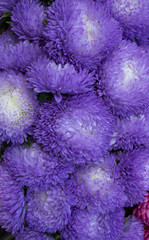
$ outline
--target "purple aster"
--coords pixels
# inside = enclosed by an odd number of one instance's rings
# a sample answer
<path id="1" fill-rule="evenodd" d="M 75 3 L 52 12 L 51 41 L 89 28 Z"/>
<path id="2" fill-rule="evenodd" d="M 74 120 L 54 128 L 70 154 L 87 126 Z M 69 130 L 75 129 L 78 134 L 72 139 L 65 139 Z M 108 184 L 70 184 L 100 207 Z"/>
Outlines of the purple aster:
<path id="1" fill-rule="evenodd" d="M 0 15 L 4 14 L 3 13 L 11 11 L 18 1 L 19 0 L 1 0 L 0 3 Z"/>
<path id="2" fill-rule="evenodd" d="M 16 6 L 13 10 L 11 20 L 12 18 L 12 30 L 18 35 L 20 39 L 39 40 L 41 37 L 42 39 L 44 26 L 43 20 L 45 17 L 44 8 L 40 1 L 38 0 L 33 0 L 35 1 L 29 0 L 22 0 L 18 2 Z"/>
<path id="3" fill-rule="evenodd" d="M 96 210 L 104 213 L 110 211 L 111 211 L 117 207 L 124 207 L 127 198 L 124 193 L 124 186 L 122 185 L 122 181 L 119 180 L 120 176 L 117 165 L 113 156 L 108 156 L 104 159 L 101 159 L 97 162 L 92 165 L 87 165 L 83 167 L 76 169 L 76 172 L 74 176 L 72 175 L 70 179 L 66 183 L 66 191 L 72 205 L 75 205 L 82 209 L 88 206 L 95 208 Z"/>
<path id="4" fill-rule="evenodd" d="M 147 0 L 107 0 L 108 6 L 113 15 L 121 24 L 124 30 L 125 35 L 132 38 L 135 37 L 139 39 L 143 37 L 141 36 L 149 36 L 149 1 Z"/>
<path id="5" fill-rule="evenodd" d="M 109 147 L 109 145 L 114 129 L 115 120 L 112 114 L 108 110 L 104 104 L 97 96 L 92 93 L 88 93 L 77 96 L 77 95 L 70 98 L 65 99 L 59 104 L 54 101 L 41 103 L 38 113 L 37 117 L 34 124 L 34 136 L 37 142 L 42 145 L 44 150 L 49 152 L 55 155 L 60 156 L 64 159 L 74 162 L 78 164 L 98 160 L 99 156 L 105 154 Z"/>
<path id="6" fill-rule="evenodd" d="M 25 215 L 25 207 L 24 192 L 23 188 L 20 188 L 12 178 L 2 164 L 0 166 L 0 225 L 4 228 L 9 232 L 13 232 L 11 233 L 14 234 L 21 229 L 22 229 Z"/>
<path id="7" fill-rule="evenodd" d="M 6 30 L 6 31 L 1 34 L 0 33 L 0 51 L 2 51 L 3 50 L 4 51 L 8 45 L 12 45 L 11 46 L 16 44 L 19 41 L 16 35 L 15 36 L 11 30 Z M 1 47 L 3 49 L 1 50 Z"/>
<path id="8" fill-rule="evenodd" d="M 62 0 L 57 0 L 48 8 L 47 17 L 47 21 L 48 23 L 45 28 L 44 34 L 47 40 L 46 48 L 51 56 L 56 62 L 58 58 L 60 63 L 62 61 L 61 57 L 68 57 L 69 61 L 71 61 L 84 67 L 85 66 L 93 69 L 100 65 L 100 61 L 107 56 L 108 53 L 114 49 L 119 43 L 122 37 L 122 32 L 117 21 L 108 14 L 103 5 L 97 2 L 90 0 L 80 0 L 76 1 Z"/>
<path id="9" fill-rule="evenodd" d="M 121 119 L 117 119 L 117 122 L 116 129 L 110 144 L 111 144 L 111 150 L 121 150 L 119 149 L 128 150 L 132 150 L 138 148 L 142 146 L 149 147 L 149 123 L 148 125 L 149 119 L 149 114 L 147 115 L 142 115 L 134 116 L 134 115 L 127 118 L 120 120 Z"/>
<path id="10" fill-rule="evenodd" d="M 122 234 L 122 235 L 119 240 L 143 240 L 144 232 L 144 227 L 140 220 L 137 219 L 133 216 L 129 216 L 126 221 L 124 225 L 124 230 Z"/>
<path id="11" fill-rule="evenodd" d="M 23 229 L 25 230 L 24 231 L 16 235 L 15 238 L 17 240 L 54 240 L 53 238 L 49 236 L 44 233 L 39 232 L 31 229 L 27 227 Z"/>
<path id="12" fill-rule="evenodd" d="M 143 201 L 146 194 L 146 190 L 147 192 L 149 188 L 149 149 L 144 148 L 140 148 L 135 150 L 131 152 L 120 153 L 118 157 L 117 157 L 120 162 L 118 165 L 120 169 L 122 181 L 123 181 L 123 185 L 125 185 L 125 193 L 128 198 L 128 201 L 126 202 L 126 206 L 133 206 L 134 204 L 138 204 L 139 201 Z"/>
<path id="13" fill-rule="evenodd" d="M 7 45 L 3 43 L 2 48 L 0 43 L 0 52 L 1 56 L 0 61 L 0 68 L 3 69 L 7 70 L 8 69 L 13 69 L 21 71 L 25 71 L 28 65 L 29 66 L 34 61 L 38 58 L 38 56 L 42 54 L 42 51 L 38 44 L 32 43 L 26 40 L 25 42 L 21 41 L 18 43 L 14 45 L 10 44 Z"/>
<path id="14" fill-rule="evenodd" d="M 127 116 L 131 115 L 135 113 L 143 113 L 144 109 L 148 107 L 149 97 L 149 54 L 142 48 L 137 46 L 136 43 L 132 43 L 129 41 L 122 41 L 122 42 L 116 51 L 115 50 L 109 59 L 108 59 L 103 67 L 103 73 L 102 82 L 100 87 L 104 89 L 105 93 L 105 99 L 109 105 L 113 108 L 113 112 L 118 115 Z"/>
<path id="15" fill-rule="evenodd" d="M 29 69 L 28 73 L 28 77 L 27 79 L 29 82 L 29 86 L 34 89 L 34 91 L 38 93 L 41 92 L 51 92 L 55 94 L 55 96 L 59 95 L 59 93 L 66 93 L 74 95 L 72 94 L 87 92 L 93 90 L 93 85 L 95 82 L 95 78 L 93 77 L 93 73 L 88 73 L 88 70 L 85 69 L 78 72 L 75 69 L 73 65 L 68 64 L 68 63 L 63 66 L 61 64 L 57 65 L 56 64 L 55 62 L 49 60 L 45 55 L 44 59 L 42 55 L 37 61 L 33 63 Z"/>
<path id="16" fill-rule="evenodd" d="M 64 239 L 67 240 L 77 240 L 75 239 L 84 240 L 119 240 L 121 234 L 123 230 L 124 213 L 123 209 L 117 208 L 116 208 L 114 212 L 110 212 L 106 214 L 103 214 L 99 213 L 95 210 L 90 211 L 86 210 L 74 209 L 70 220 L 68 224 L 63 230 L 61 234 Z"/>
<path id="17" fill-rule="evenodd" d="M 21 74 L 16 74 L 16 73 L 12 71 L 10 72 L 1 72 L 0 75 L 0 141 L 7 141 L 18 142 L 22 143 L 26 137 L 26 133 L 31 134 L 31 126 L 34 120 L 35 115 L 37 108 L 37 102 L 36 98 L 32 92 L 27 89 L 26 85 L 26 81 L 25 77 Z"/>
<path id="18" fill-rule="evenodd" d="M 16 180 L 20 186 L 27 186 L 31 187 L 36 186 L 44 186 L 44 187 L 52 185 L 60 184 L 64 184 L 64 181 L 68 178 L 70 173 L 72 173 L 73 169 L 69 162 L 69 164 L 63 164 L 56 159 L 51 158 L 47 153 L 43 152 L 41 148 L 35 143 L 33 144 L 32 144 L 30 148 L 28 148 L 24 146 L 19 145 L 6 148 L 3 157 L 3 163 L 10 173 Z"/>
<path id="19" fill-rule="evenodd" d="M 67 224 L 71 214 L 70 206 L 68 203 L 67 198 L 63 191 L 63 189 L 57 186 L 56 188 L 51 188 L 47 190 L 41 189 L 32 190 L 28 190 L 27 195 L 27 203 L 28 201 L 26 216 L 26 223 L 37 231 L 37 230 L 43 232 L 55 232 L 58 230 L 60 230 Z"/>

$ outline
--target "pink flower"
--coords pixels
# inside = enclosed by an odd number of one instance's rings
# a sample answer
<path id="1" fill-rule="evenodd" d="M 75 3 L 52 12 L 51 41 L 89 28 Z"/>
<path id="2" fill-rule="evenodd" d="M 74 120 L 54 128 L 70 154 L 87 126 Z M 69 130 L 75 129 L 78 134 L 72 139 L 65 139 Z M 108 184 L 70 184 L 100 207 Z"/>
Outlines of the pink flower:
<path id="1" fill-rule="evenodd" d="M 139 219 L 144 223 L 148 225 L 149 225 L 149 194 L 148 192 L 143 203 L 139 203 L 138 207 L 134 209 L 133 214 L 133 215 Z M 148 238 L 144 238 L 147 239 L 149 240 L 149 226 L 148 229 Z"/>
<path id="2" fill-rule="evenodd" d="M 146 225 L 144 229 L 144 240 L 149 240 L 149 226 Z"/>

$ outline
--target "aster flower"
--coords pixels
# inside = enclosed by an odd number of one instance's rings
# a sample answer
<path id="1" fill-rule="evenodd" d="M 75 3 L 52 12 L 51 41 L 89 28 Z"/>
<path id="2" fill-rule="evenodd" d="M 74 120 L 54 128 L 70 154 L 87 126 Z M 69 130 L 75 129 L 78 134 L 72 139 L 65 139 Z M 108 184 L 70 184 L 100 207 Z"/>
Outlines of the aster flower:
<path id="1" fill-rule="evenodd" d="M 99 156 L 105 154 L 109 147 L 110 140 L 113 133 L 115 120 L 110 112 L 108 112 L 108 109 L 98 97 L 92 93 L 88 93 L 83 95 L 75 96 L 71 97 L 64 100 L 59 105 L 54 101 L 50 103 L 49 102 L 45 102 L 41 104 L 36 120 L 35 119 L 33 134 L 38 144 L 42 145 L 44 150 L 49 152 L 57 156 L 61 156 L 63 159 L 71 161 L 79 164 L 82 163 L 98 160 Z"/>
<path id="2" fill-rule="evenodd" d="M 57 186 L 56 188 L 52 188 L 47 190 L 47 191 L 43 189 L 28 190 L 27 195 L 27 199 L 28 205 L 26 215 L 26 223 L 31 227 L 36 230 L 43 232 L 56 232 L 57 230 L 61 230 L 68 222 L 69 218 L 71 214 L 70 206 L 67 201 L 66 195 L 64 194 L 63 189 Z"/>
<path id="3" fill-rule="evenodd" d="M 144 232 L 144 240 L 148 240 L 149 238 L 149 226 L 145 225 Z"/>
<path id="4" fill-rule="evenodd" d="M 120 177 L 114 157 L 110 156 L 106 156 L 105 160 L 104 158 L 100 159 L 92 165 L 87 165 L 83 167 L 76 169 L 75 174 L 71 176 L 70 180 L 67 180 L 66 185 L 66 191 L 68 196 L 70 200 L 69 200 L 71 204 L 83 209 L 88 206 L 91 208 L 95 208 L 98 211 L 104 213 L 109 211 L 113 211 L 116 207 L 124 207 L 127 198 L 124 193 L 124 187 L 119 179 Z"/>
<path id="5" fill-rule="evenodd" d="M 0 15 L 4 14 L 3 13 L 11 11 L 18 1 L 19 0 L 1 0 L 0 3 Z"/>
<path id="6" fill-rule="evenodd" d="M 38 93 L 41 92 L 50 92 L 54 93 L 56 97 L 61 93 L 65 93 L 72 94 L 87 92 L 93 90 L 93 85 L 95 82 L 95 78 L 93 77 L 93 73 L 87 73 L 89 72 L 85 69 L 78 72 L 75 69 L 73 65 L 68 64 L 68 63 L 63 66 L 61 64 L 57 65 L 52 61 L 51 61 L 45 56 L 46 57 L 41 56 L 37 61 L 33 63 L 29 69 L 28 73 L 28 77 L 27 79 L 29 82 L 29 86 L 34 89 L 34 91 Z"/>
<path id="7" fill-rule="evenodd" d="M 134 38 L 135 37 L 139 39 L 146 36 L 146 35 L 149 36 L 149 29 L 148 31 L 149 25 L 149 4 L 148 0 L 107 0 L 108 6 L 114 17 L 122 24 L 124 31 L 125 35 L 129 37 Z"/>
<path id="8" fill-rule="evenodd" d="M 53 240 L 53 238 L 44 233 L 38 232 L 34 230 L 27 227 L 23 229 L 25 230 L 24 231 L 16 235 L 15 238 L 17 240 Z"/>
<path id="9" fill-rule="evenodd" d="M 148 216 L 149 208 L 149 193 L 147 193 L 143 202 L 139 203 L 138 207 L 134 209 L 133 214 L 133 215 L 139 219 L 144 223 L 148 225 L 149 225 L 149 214 Z"/>
<path id="10" fill-rule="evenodd" d="M 113 108 L 113 112 L 118 115 L 123 116 L 130 116 L 128 115 L 143 113 L 144 109 L 148 107 L 149 95 L 149 54 L 142 48 L 137 46 L 136 43 L 132 43 L 128 41 L 122 41 L 117 50 L 113 52 L 111 56 L 106 62 L 103 67 L 103 74 L 101 87 L 104 89 L 105 99 L 109 105 Z"/>
<path id="11" fill-rule="evenodd" d="M 101 59 L 105 58 L 108 53 L 114 49 L 119 43 L 122 37 L 122 32 L 117 21 L 108 14 L 105 9 L 103 5 L 96 1 L 89 0 L 85 0 L 71 1 L 67 0 L 61 1 L 62 0 L 57 0 L 48 8 L 47 15 L 47 21 L 48 23 L 45 28 L 44 34 L 47 40 L 46 48 L 48 51 L 50 56 L 55 60 L 59 59 L 59 63 L 62 61 L 61 57 L 67 58 L 71 61 L 77 65 L 86 66 L 86 67 L 95 68 L 100 65 Z"/>
<path id="12" fill-rule="evenodd" d="M 126 203 L 126 207 L 135 205 L 133 204 L 138 204 L 139 201 L 143 201 L 145 196 L 146 192 L 149 188 L 149 149 L 144 148 L 140 148 L 130 152 L 120 153 L 118 157 L 120 161 L 118 165 L 120 169 L 123 182 L 125 186 L 125 193 L 128 198 L 128 200 Z"/>
<path id="13" fill-rule="evenodd" d="M 12 30 L 18 35 L 20 39 L 24 39 L 39 40 L 43 35 L 43 30 L 44 26 L 43 19 L 45 18 L 44 9 L 39 0 L 33 0 L 35 1 L 29 0 L 22 0 L 18 2 L 16 6 L 13 10 L 11 20 L 12 18 Z"/>
<path id="14" fill-rule="evenodd" d="M 117 119 L 117 122 L 116 129 L 110 144 L 111 144 L 111 150 L 121 150 L 119 149 L 128 150 L 132 150 L 143 146 L 145 147 L 149 147 L 149 123 L 148 125 L 149 120 L 149 116 L 148 114 L 146 115 L 141 115 L 137 116 L 133 115 L 128 118 L 122 119 L 123 120 Z"/>
<path id="15" fill-rule="evenodd" d="M 12 45 L 10 46 L 15 45 L 19 41 L 16 35 L 10 30 L 7 30 L 1 34 L 0 35 L 0 50 L 2 47 L 3 51 L 4 51 L 8 45 Z"/>
<path id="16" fill-rule="evenodd" d="M 122 234 L 122 235 L 119 240 L 127 240 L 125 239 L 130 240 L 134 239 L 137 240 L 143 240 L 144 232 L 144 228 L 142 222 L 137 219 L 133 216 L 129 216 L 126 221 L 124 225 L 124 230 Z"/>
<path id="17" fill-rule="evenodd" d="M 0 61 L 0 68 L 3 69 L 7 70 L 8 69 L 12 69 L 21 71 L 25 71 L 27 67 L 27 66 L 31 65 L 32 62 L 36 60 L 38 56 L 42 54 L 42 51 L 38 44 L 30 43 L 30 42 L 26 40 L 25 42 L 21 41 L 13 46 L 12 44 L 7 45 L 5 44 L 2 45 L 2 49 L 0 44 L 0 52 L 1 56 Z"/>
<path id="18" fill-rule="evenodd" d="M 26 133 L 31 134 L 31 126 L 34 120 L 35 115 L 37 106 L 37 102 L 35 97 L 32 92 L 29 91 L 26 86 L 26 81 L 25 77 L 21 74 L 17 74 L 14 72 L 1 72 L 0 75 L 0 141 L 7 141 L 18 142 L 22 143 L 26 137 Z"/>
<path id="19" fill-rule="evenodd" d="M 4 228 L 9 232 L 13 232 L 11 233 L 13 234 L 20 230 L 23 226 L 24 217 L 25 213 L 25 207 L 24 192 L 23 188 L 20 188 L 12 178 L 2 164 L 0 166 L 0 225 Z"/>
<path id="20" fill-rule="evenodd" d="M 48 154 L 43 152 L 41 148 L 35 143 L 34 143 L 28 148 L 26 147 L 21 145 L 13 146 L 6 148 L 3 157 L 3 163 L 10 173 L 16 180 L 20 186 L 27 186 L 31 187 L 40 186 L 48 187 L 51 185 L 64 184 L 64 181 L 69 177 L 69 173 L 72 173 L 73 169 L 71 165 L 67 163 L 63 164 L 59 161 L 57 159 L 51 158 Z"/>
<path id="21" fill-rule="evenodd" d="M 86 210 L 75 209 L 73 210 L 71 218 L 68 224 L 63 230 L 61 233 L 62 237 L 66 240 L 77 240 L 75 239 L 84 240 L 114 240 L 119 240 L 121 234 L 123 230 L 124 213 L 123 209 L 120 209 L 116 208 L 114 212 L 110 212 L 104 215 L 100 213 L 99 213 L 95 210 L 90 211 Z"/>

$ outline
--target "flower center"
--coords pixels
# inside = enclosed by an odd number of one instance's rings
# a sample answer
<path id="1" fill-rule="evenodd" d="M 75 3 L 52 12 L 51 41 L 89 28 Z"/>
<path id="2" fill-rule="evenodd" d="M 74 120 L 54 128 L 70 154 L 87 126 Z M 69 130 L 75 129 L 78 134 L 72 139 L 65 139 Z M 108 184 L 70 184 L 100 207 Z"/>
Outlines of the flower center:
<path id="1" fill-rule="evenodd" d="M 23 122 L 24 118 L 27 118 L 28 111 L 32 108 L 30 103 L 26 94 L 24 96 L 24 92 L 22 95 L 22 91 L 21 89 L 6 85 L 6 86 L 3 87 L 0 92 L 0 112 L 1 116 L 3 113 L 3 117 L 4 118 L 0 119 L 2 121 L 4 120 L 10 123 L 16 124 L 22 119 Z"/>
<path id="2" fill-rule="evenodd" d="M 92 119 L 90 115 L 84 111 L 80 111 L 76 109 L 77 110 L 74 110 L 69 114 L 62 118 L 61 118 L 58 130 L 60 132 L 67 138 L 65 139 L 71 139 L 74 141 L 76 140 L 77 143 L 79 143 L 81 138 L 82 145 L 83 144 L 88 144 L 88 140 L 89 141 L 92 139 L 94 139 L 96 132 L 96 121 L 93 119 Z"/>
<path id="3" fill-rule="evenodd" d="M 128 14 L 132 14 L 132 12 L 134 13 L 138 12 L 140 8 L 140 4 L 138 0 L 123 0 L 119 1 L 115 0 L 114 2 L 114 6 L 113 13 L 115 8 L 118 10 L 120 16 L 121 15 L 126 14 L 126 15 Z"/>
<path id="4" fill-rule="evenodd" d="M 97 47 L 99 46 L 98 42 L 101 37 L 100 38 L 101 32 L 101 27 L 100 25 L 97 17 L 94 10 L 92 9 L 92 5 L 89 10 L 88 8 L 88 4 L 80 1 L 75 4 L 74 5 L 74 16 L 73 25 L 71 29 L 69 37 L 70 37 L 71 48 L 73 44 L 74 48 L 75 46 L 75 51 L 77 51 L 83 55 L 93 54 L 94 55 L 97 51 Z"/>
<path id="5" fill-rule="evenodd" d="M 99 27 L 99 24 L 97 20 L 92 21 L 94 20 L 90 19 L 92 18 L 86 15 L 84 15 L 82 19 L 83 25 L 84 23 L 84 28 L 85 32 L 87 32 L 88 39 L 89 43 L 91 43 L 95 40 L 96 40 L 98 36 L 97 36 L 99 33 L 99 31 L 97 31 Z"/>
<path id="6" fill-rule="evenodd" d="M 138 80 L 139 79 L 138 72 L 136 68 L 136 64 L 132 61 L 129 61 L 125 62 L 122 68 L 124 75 L 124 77 L 122 81 L 124 88 L 128 88 L 130 85 L 132 83 Z"/>
<path id="7" fill-rule="evenodd" d="M 84 181 L 85 183 L 89 188 L 92 192 L 99 191 L 103 194 L 105 193 L 107 186 L 107 184 L 111 182 L 111 179 L 109 175 L 102 167 L 96 166 L 91 166 L 87 171 L 83 172 L 84 173 L 80 175 L 80 179 Z"/>

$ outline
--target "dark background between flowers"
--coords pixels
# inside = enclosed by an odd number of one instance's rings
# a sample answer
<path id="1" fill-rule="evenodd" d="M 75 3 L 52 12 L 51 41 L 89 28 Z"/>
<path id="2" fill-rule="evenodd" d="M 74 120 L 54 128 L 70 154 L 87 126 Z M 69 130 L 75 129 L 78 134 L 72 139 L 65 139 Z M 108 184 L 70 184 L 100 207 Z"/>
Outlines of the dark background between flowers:
<path id="1" fill-rule="evenodd" d="M 4 14 L 0 20 L 0 34 L 1 34 L 8 29 L 11 28 L 11 14 L 8 12 Z M 0 240 L 15 240 L 15 239 L 11 234 L 6 232 L 5 230 L 0 227 Z M 38 95 L 39 102 L 40 101 L 44 101 L 46 99 L 50 101 L 53 96 L 51 96 L 51 94 L 46 93 L 42 93 Z M 125 208 L 125 217 L 126 217 L 132 214 L 133 210 L 136 206 L 136 205 L 133 207 L 131 207 Z M 2 161 L 2 157 L 5 147 L 8 146 L 7 143 L 4 142 L 1 147 L 0 152 L 0 162 Z M 40 0 L 45 6 L 49 6 L 56 0 L 50 0 L 52 1 L 46 0 Z M 60 237 L 59 233 L 55 233 L 57 234 L 53 234 L 53 238 L 59 240 L 63 240 Z M 25 145 L 29 146 L 30 144 L 30 138 L 28 138 L 28 142 L 24 142 Z M 43 21 L 46 25 L 46 19 L 43 19 Z"/>

